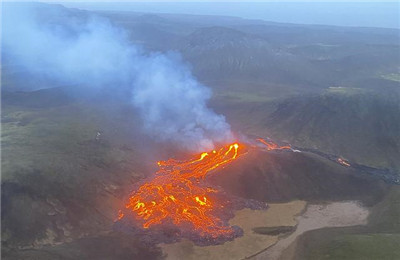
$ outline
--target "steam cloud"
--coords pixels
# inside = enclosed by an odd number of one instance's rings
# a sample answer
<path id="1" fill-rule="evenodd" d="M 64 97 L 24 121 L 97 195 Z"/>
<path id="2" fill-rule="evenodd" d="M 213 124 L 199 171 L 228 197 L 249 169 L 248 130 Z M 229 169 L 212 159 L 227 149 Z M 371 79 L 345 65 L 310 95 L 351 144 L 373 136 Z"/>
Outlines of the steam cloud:
<path id="1" fill-rule="evenodd" d="M 162 141 L 172 141 L 192 150 L 207 149 L 212 148 L 214 142 L 225 142 L 232 138 L 230 127 L 223 116 L 217 114 L 206 106 L 211 94 L 210 90 L 195 80 L 187 66 L 185 66 L 177 54 L 146 53 L 141 48 L 130 43 L 127 32 L 112 25 L 108 20 L 76 10 L 72 12 L 62 6 L 28 3 L 8 3 L 3 5 L 3 20 L 2 55 L 8 57 L 34 75 L 40 75 L 63 84 L 73 84 L 96 89 L 109 88 L 113 89 L 122 88 L 127 88 L 131 90 L 133 103 L 141 115 L 146 133 Z"/>

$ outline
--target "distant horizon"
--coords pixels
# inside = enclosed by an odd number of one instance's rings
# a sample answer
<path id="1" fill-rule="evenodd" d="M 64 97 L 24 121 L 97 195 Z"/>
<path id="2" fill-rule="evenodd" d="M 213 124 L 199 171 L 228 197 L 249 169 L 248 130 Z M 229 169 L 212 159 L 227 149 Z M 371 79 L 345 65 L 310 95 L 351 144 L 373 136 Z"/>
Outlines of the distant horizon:
<path id="1" fill-rule="evenodd" d="M 299 24 L 322 25 L 347 26 L 356 27 L 372 27 L 400 29 L 399 15 L 400 11 L 399 2 L 382 1 L 365 1 L 337 2 L 317 1 L 313 2 L 305 1 L 292 1 L 285 2 L 267 1 L 248 2 L 232 1 L 228 5 L 226 1 L 211 2 L 173 1 L 120 1 L 116 2 L 100 1 L 84 1 L 80 2 L 72 1 L 67 2 L 59 1 L 40 1 L 48 3 L 58 3 L 68 7 L 83 9 L 87 10 L 130 11 L 145 13 L 176 14 L 202 15 L 232 16 L 247 19 L 258 19 L 273 22 Z"/>
<path id="2" fill-rule="evenodd" d="M 178 1 L 162 0 L 121 0 L 117 1 L 101 0 L 92 0 L 81 1 L 77 0 L 63 1 L 44 0 L 34 1 L 23 1 L 7 0 L 2 3 L 19 2 L 36 2 L 52 4 L 60 4 L 68 8 L 75 8 L 92 11 L 126 11 L 142 13 L 163 14 L 200 15 L 231 16 L 246 19 L 262 20 L 269 22 L 311 25 L 324 25 L 354 27 L 369 27 L 395 29 L 400 29 L 400 3 L 394 0 L 384 1 L 368 1 L 362 0 L 344 1 L 318 0 L 314 1 L 294 0 L 287 0 L 283 2 L 275 0 L 245 2 L 238 0 L 201 1 L 183 0 Z"/>

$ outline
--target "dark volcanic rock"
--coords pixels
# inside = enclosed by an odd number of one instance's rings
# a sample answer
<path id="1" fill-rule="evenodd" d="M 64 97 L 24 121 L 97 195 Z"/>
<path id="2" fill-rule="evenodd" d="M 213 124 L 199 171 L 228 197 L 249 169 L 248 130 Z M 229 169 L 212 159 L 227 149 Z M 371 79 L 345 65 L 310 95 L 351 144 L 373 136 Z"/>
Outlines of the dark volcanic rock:
<path id="1" fill-rule="evenodd" d="M 360 200 L 367 205 L 376 203 L 383 195 L 385 190 L 388 185 L 376 179 L 368 176 L 353 169 L 342 166 L 329 160 L 314 154 L 303 152 L 280 151 L 274 152 L 265 152 L 257 150 L 251 150 L 249 153 L 243 156 L 222 170 L 217 174 L 210 176 L 210 181 L 223 187 L 225 191 L 229 192 L 234 195 L 245 198 L 269 202 L 283 202 L 298 199 L 312 201 L 319 201 L 326 200 L 330 201 L 351 200 Z"/>

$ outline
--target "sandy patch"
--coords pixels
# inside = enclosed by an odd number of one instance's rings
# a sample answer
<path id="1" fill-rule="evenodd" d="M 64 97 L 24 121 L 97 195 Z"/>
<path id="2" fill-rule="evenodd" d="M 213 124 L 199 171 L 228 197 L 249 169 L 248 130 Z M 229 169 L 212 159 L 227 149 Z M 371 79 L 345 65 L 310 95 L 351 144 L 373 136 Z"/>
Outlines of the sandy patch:
<path id="1" fill-rule="evenodd" d="M 238 238 L 233 241 L 227 242 L 221 245 L 202 247 L 196 246 L 191 242 L 187 240 L 178 243 L 170 244 L 160 244 L 164 254 L 166 254 L 168 259 L 183 259 L 187 260 L 216 259 L 221 260 L 228 259 L 230 260 L 247 258 L 262 251 L 266 248 L 274 244 L 278 241 L 278 236 L 273 236 L 257 234 L 251 230 L 255 227 L 293 226 L 297 225 L 294 217 L 302 212 L 306 205 L 305 201 L 294 201 L 289 203 L 277 204 L 270 204 L 268 210 L 255 210 L 245 209 L 237 211 L 234 218 L 230 222 L 231 225 L 238 225 L 243 229 L 244 235 Z"/>
<path id="2" fill-rule="evenodd" d="M 367 218 L 369 214 L 369 211 L 358 204 L 357 202 L 352 201 L 350 202 L 339 202 L 323 205 L 308 205 L 305 213 L 302 215 L 296 218 L 298 225 L 296 231 L 289 236 L 279 241 L 264 252 L 260 253 L 251 259 L 256 260 L 267 259 L 270 260 L 279 259 L 281 253 L 293 243 L 298 236 L 307 231 L 327 227 L 339 227 L 359 225 L 363 225 L 367 224 Z"/>

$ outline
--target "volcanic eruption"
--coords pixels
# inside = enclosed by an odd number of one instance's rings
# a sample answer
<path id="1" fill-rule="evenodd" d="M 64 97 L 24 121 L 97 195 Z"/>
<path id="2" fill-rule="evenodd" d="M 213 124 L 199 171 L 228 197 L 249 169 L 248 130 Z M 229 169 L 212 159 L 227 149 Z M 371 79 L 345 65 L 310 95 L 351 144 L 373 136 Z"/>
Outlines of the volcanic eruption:
<path id="1" fill-rule="evenodd" d="M 220 237 L 227 237 L 231 238 L 236 236 L 235 229 L 229 226 L 220 216 L 225 206 L 218 195 L 219 190 L 208 185 L 204 180 L 208 173 L 231 162 L 240 156 L 245 153 L 245 146 L 234 143 L 210 152 L 204 152 L 192 159 L 185 161 L 180 161 L 173 159 L 158 162 L 159 169 L 151 179 L 147 181 L 132 193 L 126 206 L 124 211 L 120 211 L 118 219 L 122 219 L 126 217 L 131 217 L 145 229 L 158 225 L 166 223 L 185 230 L 193 230 L 200 237 L 211 239 L 216 239 Z"/>
<path id="2" fill-rule="evenodd" d="M 228 220 L 233 217 L 233 212 L 240 208 L 266 208 L 264 203 L 235 197 L 208 183 L 206 177 L 210 174 L 216 174 L 218 169 L 232 163 L 242 156 L 250 149 L 261 149 L 265 151 L 292 150 L 290 146 L 280 146 L 268 139 L 261 139 L 249 141 L 234 142 L 234 136 L 224 116 L 213 111 L 207 104 L 211 96 L 211 90 L 199 82 L 192 74 L 190 68 L 178 53 L 166 53 L 146 51 L 140 46 L 133 44 L 124 29 L 116 27 L 105 18 L 81 13 L 75 15 L 60 7 L 52 11 L 42 10 L 40 5 L 34 4 L 21 8 L 17 5 L 9 6 L 14 15 L 5 17 L 6 22 L 12 25 L 4 32 L 7 40 L 4 45 L 8 55 L 17 64 L 31 72 L 39 78 L 47 79 L 72 88 L 73 95 L 97 93 L 101 96 L 115 91 L 115 97 L 133 105 L 144 133 L 160 143 L 170 143 L 187 151 L 206 151 L 183 161 L 172 159 L 158 162 L 159 170 L 133 187 L 133 191 L 127 199 L 125 207 L 119 212 L 116 227 L 123 225 L 123 230 L 139 233 L 150 242 L 166 242 L 185 237 L 195 241 L 199 244 L 218 243 L 235 238 L 241 234 L 240 228 L 230 226 Z M 68 23 L 58 25 L 58 17 L 75 17 Z M 49 20 L 40 19 L 43 15 L 50 16 Z M 217 149 L 214 144 L 226 144 Z"/>
<path id="3" fill-rule="evenodd" d="M 214 170 L 227 165 L 246 153 L 248 149 L 261 149 L 258 145 L 233 143 L 222 147 L 220 149 L 202 153 L 189 160 L 183 161 L 172 159 L 158 162 L 159 170 L 136 189 L 131 194 L 123 210 L 119 211 L 117 221 L 126 220 L 137 230 L 151 235 L 152 227 L 165 234 L 165 227 L 170 230 L 168 232 L 180 237 L 187 237 L 202 245 L 206 242 L 213 244 L 232 239 L 242 234 L 240 228 L 229 226 L 228 221 L 233 215 L 233 210 L 245 207 L 256 209 L 266 208 L 266 204 L 260 202 L 235 198 L 226 194 L 217 187 L 212 187 L 205 179 L 208 174 L 215 172 Z M 280 146 L 273 142 L 262 139 L 256 139 L 263 145 L 262 149 L 269 151 L 291 149 L 291 146 Z"/>

